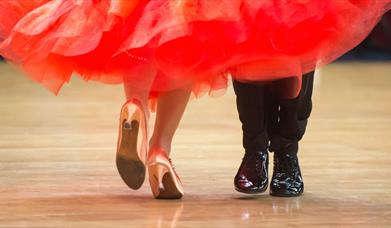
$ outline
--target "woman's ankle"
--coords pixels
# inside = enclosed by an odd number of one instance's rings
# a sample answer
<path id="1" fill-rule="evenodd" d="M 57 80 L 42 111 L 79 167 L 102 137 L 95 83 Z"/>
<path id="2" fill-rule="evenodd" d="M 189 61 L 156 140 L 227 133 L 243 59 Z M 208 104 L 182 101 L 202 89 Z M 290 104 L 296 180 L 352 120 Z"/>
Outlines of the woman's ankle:
<path id="1" fill-rule="evenodd" d="M 157 148 L 160 148 L 164 150 L 167 154 L 168 157 L 170 155 L 171 147 L 171 142 L 169 142 L 162 140 L 154 140 L 154 138 L 152 137 L 149 143 L 149 151 L 151 151 Z"/>

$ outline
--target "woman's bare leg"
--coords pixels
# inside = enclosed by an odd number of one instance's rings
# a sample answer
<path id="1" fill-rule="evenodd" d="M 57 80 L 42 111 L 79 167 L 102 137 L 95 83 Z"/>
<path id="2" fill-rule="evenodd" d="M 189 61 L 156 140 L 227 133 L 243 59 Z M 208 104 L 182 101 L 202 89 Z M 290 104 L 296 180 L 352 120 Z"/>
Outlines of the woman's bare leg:
<path id="1" fill-rule="evenodd" d="M 168 158 L 171 150 L 171 146 L 174 135 L 182 117 L 190 96 L 190 89 L 183 88 L 165 93 L 159 96 L 158 101 L 154 131 L 149 144 L 150 148 L 148 155 L 148 160 L 149 180 L 152 192 L 155 198 L 162 199 L 178 199 L 182 197 L 184 193 L 183 187 L 177 174 L 173 167 L 170 159 Z"/>
<path id="2" fill-rule="evenodd" d="M 189 99 L 191 91 L 190 88 L 182 88 L 162 94 L 158 99 L 156 115 L 156 119 L 153 134 L 149 144 L 150 148 L 160 148 L 164 149 L 169 156 L 171 149 L 172 140 L 181 120 Z"/>

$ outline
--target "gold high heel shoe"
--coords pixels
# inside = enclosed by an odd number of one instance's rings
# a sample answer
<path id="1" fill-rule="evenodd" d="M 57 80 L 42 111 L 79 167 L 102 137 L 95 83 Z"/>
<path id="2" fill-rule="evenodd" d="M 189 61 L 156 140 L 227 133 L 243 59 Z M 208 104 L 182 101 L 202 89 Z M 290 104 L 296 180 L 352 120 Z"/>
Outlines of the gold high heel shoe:
<path id="1" fill-rule="evenodd" d="M 145 177 L 146 169 L 145 165 L 147 148 L 147 129 L 145 112 L 143 110 L 141 103 L 136 100 L 130 100 L 124 104 L 121 110 L 118 142 L 117 147 L 116 162 L 117 168 L 120 175 L 124 182 L 132 189 L 139 189 L 143 184 Z"/>
<path id="2" fill-rule="evenodd" d="M 148 159 L 148 167 L 150 187 L 155 198 L 160 199 L 179 199 L 183 197 L 184 192 L 182 184 L 179 178 L 172 165 L 171 160 L 167 156 L 166 152 L 161 148 L 157 148 L 149 152 Z"/>

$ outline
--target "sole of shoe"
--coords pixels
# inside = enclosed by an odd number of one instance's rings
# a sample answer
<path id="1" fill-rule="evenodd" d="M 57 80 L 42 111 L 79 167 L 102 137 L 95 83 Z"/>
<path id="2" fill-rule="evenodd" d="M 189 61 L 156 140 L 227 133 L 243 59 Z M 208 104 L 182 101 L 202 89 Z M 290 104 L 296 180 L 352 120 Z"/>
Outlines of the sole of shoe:
<path id="1" fill-rule="evenodd" d="M 303 191 L 302 191 L 298 193 L 294 193 L 290 191 L 285 191 L 287 192 L 272 192 L 268 193 L 272 196 L 277 197 L 297 197 L 302 195 L 303 193 Z"/>
<path id="2" fill-rule="evenodd" d="M 140 158 L 137 151 L 137 139 L 139 131 L 139 121 L 133 120 L 130 124 L 130 127 L 126 121 L 122 121 L 121 127 L 120 140 L 117 152 L 116 161 L 117 168 L 120 175 L 122 179 L 126 184 L 130 188 L 135 190 L 140 188 L 145 180 L 146 172 L 146 168 L 143 162 Z"/>
<path id="3" fill-rule="evenodd" d="M 259 190 L 253 191 L 255 190 L 247 190 L 239 188 L 235 186 L 235 190 L 241 193 L 247 194 L 251 194 L 254 195 L 264 193 L 267 189 L 268 185 L 266 184 L 267 185 L 263 188 Z"/>

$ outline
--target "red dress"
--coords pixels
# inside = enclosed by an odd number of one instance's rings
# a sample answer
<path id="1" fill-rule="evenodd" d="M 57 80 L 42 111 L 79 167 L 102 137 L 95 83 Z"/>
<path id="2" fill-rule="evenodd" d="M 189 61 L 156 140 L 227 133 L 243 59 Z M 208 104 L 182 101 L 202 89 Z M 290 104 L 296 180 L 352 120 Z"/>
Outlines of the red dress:
<path id="1" fill-rule="evenodd" d="M 217 0 L 151 0 L 0 0 L 0 54 L 10 61 L 22 67 L 27 75 L 57 93 L 65 82 L 69 81 L 73 72 L 87 80 L 96 80 L 106 83 L 127 83 L 133 86 L 136 91 L 146 91 L 154 98 L 161 92 L 191 85 L 196 96 L 201 93 L 225 88 L 229 74 L 239 81 L 268 81 L 291 77 L 295 78 L 291 93 L 292 97 L 296 95 L 300 88 L 301 75 L 334 60 L 361 42 L 369 33 L 384 13 L 391 8 L 391 0 Z"/>

